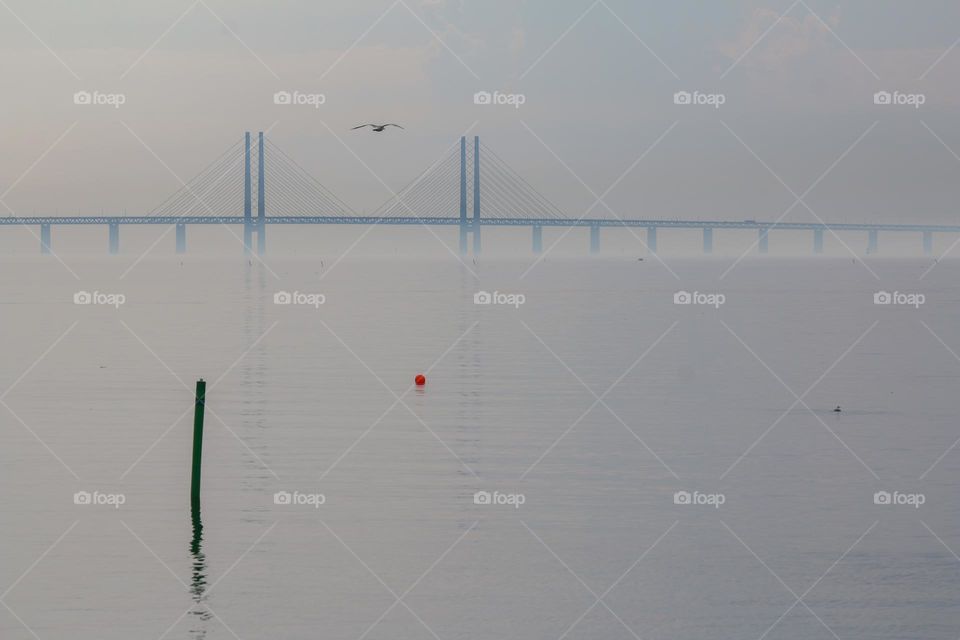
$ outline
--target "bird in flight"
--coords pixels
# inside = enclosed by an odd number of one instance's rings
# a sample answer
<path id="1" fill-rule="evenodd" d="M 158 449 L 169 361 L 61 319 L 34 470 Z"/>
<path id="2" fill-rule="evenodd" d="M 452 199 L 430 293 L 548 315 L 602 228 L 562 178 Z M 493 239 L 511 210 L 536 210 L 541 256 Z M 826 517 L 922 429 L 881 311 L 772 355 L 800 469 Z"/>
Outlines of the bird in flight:
<path id="1" fill-rule="evenodd" d="M 386 127 L 392 126 L 397 127 L 403 129 L 403 127 L 397 124 L 390 123 L 386 124 L 379 124 L 381 125 L 373 124 L 365 124 L 354 127 L 350 130 L 354 130 L 365 127 L 371 127 L 374 132 L 383 132 Z"/>

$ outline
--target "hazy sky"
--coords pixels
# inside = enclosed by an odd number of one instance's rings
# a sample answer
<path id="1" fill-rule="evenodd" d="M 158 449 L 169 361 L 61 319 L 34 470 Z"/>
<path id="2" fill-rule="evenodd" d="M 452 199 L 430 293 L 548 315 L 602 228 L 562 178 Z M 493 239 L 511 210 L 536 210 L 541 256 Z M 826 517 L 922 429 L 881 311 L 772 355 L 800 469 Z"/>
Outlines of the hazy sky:
<path id="1" fill-rule="evenodd" d="M 0 76 L 3 82 L 0 193 L 22 178 L 2 199 L 19 214 L 147 212 L 180 186 L 171 171 L 186 180 L 249 130 L 270 129 L 270 138 L 357 210 L 371 210 L 390 195 L 371 171 L 396 190 L 445 153 L 464 131 L 479 135 L 537 188 L 576 218 L 633 165 L 604 200 L 621 217 L 778 218 L 802 194 L 826 173 L 803 200 L 827 221 L 954 221 L 960 188 L 960 129 L 958 125 L 960 52 L 960 4 L 946 0 L 806 2 L 578 0 L 330 0 L 326 1 L 170 0 L 161 3 L 60 0 L 4 0 L 0 5 Z M 475 105 L 472 95 L 479 90 L 524 94 L 524 105 Z M 273 104 L 277 90 L 324 95 L 323 106 Z M 74 104 L 77 91 L 124 94 L 122 106 Z M 720 107 L 674 104 L 677 91 L 724 95 Z M 874 105 L 876 91 L 922 96 L 923 105 Z M 376 135 L 349 127 L 366 121 L 399 121 L 408 129 Z M 811 212 L 798 205 L 785 220 L 810 220 Z"/>

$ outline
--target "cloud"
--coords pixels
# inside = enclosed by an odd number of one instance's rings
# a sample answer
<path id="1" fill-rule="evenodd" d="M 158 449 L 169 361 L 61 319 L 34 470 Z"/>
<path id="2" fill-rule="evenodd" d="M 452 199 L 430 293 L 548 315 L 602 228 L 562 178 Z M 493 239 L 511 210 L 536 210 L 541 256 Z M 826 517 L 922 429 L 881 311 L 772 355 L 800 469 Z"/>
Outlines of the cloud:
<path id="1" fill-rule="evenodd" d="M 771 9 L 759 8 L 754 10 L 735 40 L 719 45 L 720 53 L 734 61 L 745 55 L 741 63 L 745 66 L 767 70 L 777 70 L 797 60 L 835 50 L 839 44 L 830 32 L 840 24 L 839 9 L 835 10 L 822 21 L 809 11 L 804 17 L 782 16 Z"/>

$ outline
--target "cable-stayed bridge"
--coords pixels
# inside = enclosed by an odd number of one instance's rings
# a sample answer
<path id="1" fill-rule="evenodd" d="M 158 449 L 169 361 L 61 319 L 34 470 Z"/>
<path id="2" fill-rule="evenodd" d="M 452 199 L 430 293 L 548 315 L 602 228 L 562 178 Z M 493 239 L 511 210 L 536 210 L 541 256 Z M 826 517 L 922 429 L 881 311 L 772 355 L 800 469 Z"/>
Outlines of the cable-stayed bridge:
<path id="1" fill-rule="evenodd" d="M 110 253 L 119 253 L 121 225 L 176 225 L 176 252 L 185 253 L 187 225 L 211 224 L 242 225 L 244 251 L 266 252 L 266 228 L 274 224 L 435 225 L 458 226 L 460 253 L 480 253 L 482 226 L 531 227 L 533 253 L 543 249 L 542 232 L 544 227 L 589 227 L 591 253 L 600 251 L 600 228 L 646 228 L 645 245 L 656 253 L 658 228 L 702 229 L 704 253 L 712 253 L 714 229 L 755 229 L 759 235 L 756 245 L 760 253 L 767 253 L 770 230 L 807 230 L 813 233 L 813 253 L 823 253 L 824 232 L 859 231 L 867 232 L 867 254 L 879 251 L 879 231 L 921 233 L 924 253 L 932 253 L 934 232 L 960 233 L 960 225 L 878 224 L 799 222 L 597 218 L 571 217 L 544 197 L 477 137 L 465 139 L 369 215 L 360 215 L 260 132 L 254 141 L 249 131 L 198 174 L 146 215 L 9 216 L 0 218 L 0 225 L 40 226 L 40 252 L 51 253 L 53 225 L 106 225 Z"/>

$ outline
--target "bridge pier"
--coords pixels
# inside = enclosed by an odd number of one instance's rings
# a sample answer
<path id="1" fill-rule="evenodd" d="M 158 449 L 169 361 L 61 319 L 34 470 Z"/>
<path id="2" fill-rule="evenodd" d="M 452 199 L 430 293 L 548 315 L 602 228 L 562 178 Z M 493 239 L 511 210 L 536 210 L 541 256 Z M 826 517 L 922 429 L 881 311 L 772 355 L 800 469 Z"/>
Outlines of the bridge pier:
<path id="1" fill-rule="evenodd" d="M 713 251 L 713 229 L 709 227 L 703 227 L 703 252 L 706 254 L 711 254 Z"/>
<path id="2" fill-rule="evenodd" d="M 590 225 L 590 254 L 598 254 L 600 250 L 600 229 L 599 225 Z"/>
<path id="3" fill-rule="evenodd" d="M 182 223 L 178 223 L 175 225 L 176 233 L 176 254 L 186 254 L 186 225 Z"/>
<path id="4" fill-rule="evenodd" d="M 109 255 L 115 255 L 119 253 L 119 223 L 109 223 L 108 227 L 109 231 Z"/>
<path id="5" fill-rule="evenodd" d="M 40 248 L 41 254 L 47 255 L 51 253 L 51 225 L 47 223 L 43 223 L 40 228 L 41 233 L 40 238 L 41 243 Z"/>
<path id="6" fill-rule="evenodd" d="M 867 254 L 873 254 L 878 252 L 878 230 L 875 229 L 868 232 L 868 239 Z"/>
<path id="7" fill-rule="evenodd" d="M 933 237 L 932 232 L 928 231 L 923 231 L 923 248 L 924 254 L 929 255 L 933 253 Z"/>
<path id="8" fill-rule="evenodd" d="M 814 254 L 823 254 L 823 228 L 814 228 L 813 250 Z"/>
<path id="9" fill-rule="evenodd" d="M 768 233 L 769 229 L 766 227 L 761 227 L 758 231 L 758 249 L 760 254 L 767 254 L 769 249 L 768 244 Z"/>
<path id="10" fill-rule="evenodd" d="M 647 227 L 647 246 L 648 250 L 652 253 L 657 253 L 657 227 Z"/>
<path id="11" fill-rule="evenodd" d="M 532 227 L 532 247 L 533 253 L 538 254 L 542 253 L 542 226 L 536 225 Z"/>

